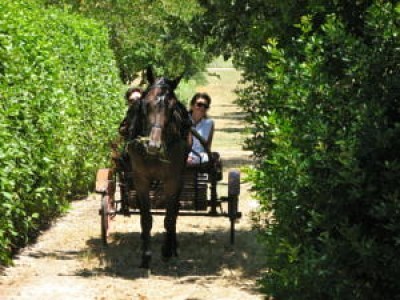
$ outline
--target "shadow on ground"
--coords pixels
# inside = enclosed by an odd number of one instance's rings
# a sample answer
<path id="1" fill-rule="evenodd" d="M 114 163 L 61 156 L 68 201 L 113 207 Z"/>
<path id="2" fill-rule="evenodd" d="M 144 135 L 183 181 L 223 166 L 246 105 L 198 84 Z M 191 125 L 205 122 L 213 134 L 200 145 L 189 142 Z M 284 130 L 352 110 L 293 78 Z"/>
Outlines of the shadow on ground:
<path id="1" fill-rule="evenodd" d="M 255 279 L 260 273 L 260 247 L 256 243 L 256 232 L 246 231 L 236 231 L 236 245 L 229 244 L 229 232 L 225 230 L 220 230 L 201 233 L 178 232 L 179 246 L 179 256 L 166 262 L 161 259 L 160 252 L 164 234 L 157 233 L 152 236 L 153 256 L 151 274 L 157 276 L 164 276 L 189 280 L 189 276 L 194 281 L 197 275 L 201 278 L 222 276 L 223 272 L 234 272 L 244 279 Z M 107 276 L 115 276 L 130 279 L 143 278 L 147 272 L 139 267 L 141 254 L 140 247 L 140 232 L 112 234 L 108 247 L 104 247 L 100 238 L 87 241 L 88 251 L 99 260 L 99 264 L 90 269 L 86 268 L 77 272 L 77 276 L 89 277 L 102 275 Z M 62 257 L 68 257 L 69 254 L 57 253 Z"/>
<path id="2" fill-rule="evenodd" d="M 243 156 L 240 156 L 236 157 L 231 157 L 227 159 L 222 158 L 222 162 L 224 170 L 227 170 L 231 168 L 240 168 L 242 167 L 251 165 L 253 162 L 252 158 L 249 156 L 247 157 Z"/>
<path id="3" fill-rule="evenodd" d="M 246 117 L 246 113 L 240 112 L 231 112 L 227 113 L 223 113 L 222 115 L 216 116 L 211 116 L 211 118 L 217 120 L 217 119 L 228 120 L 226 119 L 240 121 L 244 119 Z"/>
<path id="4" fill-rule="evenodd" d="M 243 133 L 247 130 L 245 128 L 241 127 L 232 127 L 228 128 L 218 128 L 214 130 L 217 131 L 228 133 Z"/>

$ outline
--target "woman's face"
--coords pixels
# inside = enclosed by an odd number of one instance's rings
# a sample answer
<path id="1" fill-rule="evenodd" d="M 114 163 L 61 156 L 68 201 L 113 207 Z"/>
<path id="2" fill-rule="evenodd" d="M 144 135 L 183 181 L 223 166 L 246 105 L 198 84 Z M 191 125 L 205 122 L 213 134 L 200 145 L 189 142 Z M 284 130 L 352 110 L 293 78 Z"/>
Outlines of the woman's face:
<path id="1" fill-rule="evenodd" d="M 142 94 L 138 91 L 134 91 L 133 94 L 132 92 L 128 99 L 128 105 L 130 106 L 134 103 L 140 99 L 141 95 Z"/>
<path id="2" fill-rule="evenodd" d="M 193 112 L 202 113 L 200 114 L 205 114 L 209 107 L 209 104 L 207 100 L 203 98 L 198 98 L 192 106 L 192 107 Z"/>

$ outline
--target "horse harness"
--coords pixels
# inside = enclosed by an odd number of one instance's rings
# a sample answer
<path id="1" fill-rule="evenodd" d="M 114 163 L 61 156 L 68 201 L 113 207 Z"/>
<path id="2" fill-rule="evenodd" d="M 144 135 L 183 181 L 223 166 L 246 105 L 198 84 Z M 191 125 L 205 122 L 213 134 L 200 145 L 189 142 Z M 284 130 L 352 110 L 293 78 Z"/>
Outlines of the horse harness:
<path id="1" fill-rule="evenodd" d="M 180 139 L 185 138 L 185 127 L 190 128 L 189 120 L 189 116 L 185 108 L 176 98 L 172 88 L 167 79 L 162 78 L 146 89 L 141 98 L 129 108 L 127 115 L 129 124 L 127 144 L 133 144 L 134 148 L 141 152 L 146 157 L 159 159 L 164 162 L 170 162 L 167 158 L 167 150 L 169 145 Z M 148 122 L 148 102 L 146 99 L 147 95 L 156 88 L 161 88 L 161 93 L 157 94 L 154 103 L 155 112 L 150 122 Z M 176 124 L 179 132 L 172 135 L 168 130 L 174 121 L 181 124 Z M 171 107 L 169 101 L 174 98 L 176 101 Z M 168 110 L 168 116 L 164 113 L 166 106 Z M 165 137 L 163 140 L 161 134 Z M 153 149 L 159 149 L 156 151 Z M 165 124 L 163 129 L 164 122 Z"/>

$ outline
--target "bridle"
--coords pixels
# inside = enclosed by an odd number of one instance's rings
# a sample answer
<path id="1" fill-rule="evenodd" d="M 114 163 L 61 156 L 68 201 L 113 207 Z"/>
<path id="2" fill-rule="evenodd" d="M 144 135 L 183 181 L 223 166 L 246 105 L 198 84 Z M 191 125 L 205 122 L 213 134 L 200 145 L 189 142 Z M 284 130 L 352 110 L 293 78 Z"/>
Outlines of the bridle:
<path id="1" fill-rule="evenodd" d="M 137 146 L 144 150 L 145 154 L 153 157 L 157 157 L 162 160 L 166 160 L 166 151 L 167 145 L 164 137 L 166 128 L 171 119 L 176 106 L 176 101 L 171 105 L 170 100 L 176 99 L 175 95 L 171 86 L 166 78 L 162 78 L 146 89 L 139 101 L 139 114 L 141 129 L 138 136 L 132 141 Z M 153 104 L 153 111 L 150 122 L 148 121 L 149 105 L 147 98 L 151 91 L 158 88 L 161 92 L 157 93 L 157 94 Z M 165 109 L 168 109 L 168 115 L 165 114 Z"/>
<path id="2" fill-rule="evenodd" d="M 151 120 L 151 127 L 162 128 L 166 117 L 169 121 L 175 107 L 175 103 L 170 107 L 170 100 L 176 98 L 170 85 L 166 79 L 162 78 L 151 86 L 145 91 L 143 96 L 141 100 L 142 101 L 143 113 L 146 118 L 148 112 L 146 102 L 146 97 L 150 91 L 157 88 L 161 89 L 161 93 L 157 94 L 154 104 L 155 112 L 153 120 Z M 165 111 L 166 107 L 168 108 L 169 113 L 168 117 L 161 113 Z"/>

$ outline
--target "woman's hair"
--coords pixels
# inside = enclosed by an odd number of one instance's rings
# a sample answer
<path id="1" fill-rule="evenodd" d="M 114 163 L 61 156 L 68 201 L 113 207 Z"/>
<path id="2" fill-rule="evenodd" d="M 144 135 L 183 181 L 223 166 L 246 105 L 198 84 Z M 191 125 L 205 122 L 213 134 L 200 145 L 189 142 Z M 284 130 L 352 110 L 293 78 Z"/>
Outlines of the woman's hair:
<path id="1" fill-rule="evenodd" d="M 202 98 L 206 100 L 209 106 L 211 105 L 211 98 L 207 93 L 203 92 L 204 93 L 198 92 L 192 98 L 190 104 L 191 107 L 195 104 L 198 99 Z M 191 115 L 193 111 L 192 108 L 190 108 L 189 111 L 189 112 Z M 205 118 L 208 118 L 207 111 L 207 109 L 205 113 Z"/>
<path id="2" fill-rule="evenodd" d="M 207 93 L 203 92 L 204 93 L 199 92 L 195 94 L 192 98 L 190 104 L 192 107 L 195 104 L 198 99 L 202 98 L 206 100 L 209 106 L 211 105 L 211 98 Z"/>

